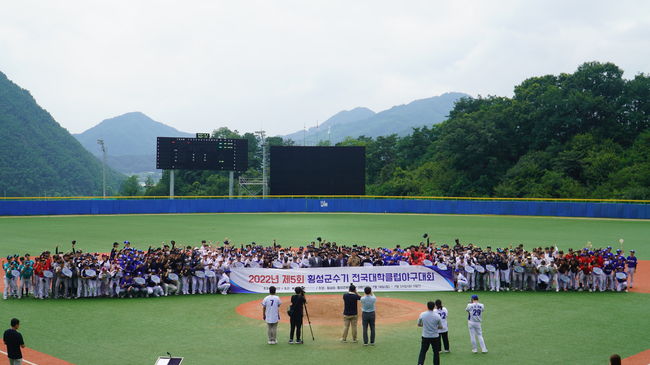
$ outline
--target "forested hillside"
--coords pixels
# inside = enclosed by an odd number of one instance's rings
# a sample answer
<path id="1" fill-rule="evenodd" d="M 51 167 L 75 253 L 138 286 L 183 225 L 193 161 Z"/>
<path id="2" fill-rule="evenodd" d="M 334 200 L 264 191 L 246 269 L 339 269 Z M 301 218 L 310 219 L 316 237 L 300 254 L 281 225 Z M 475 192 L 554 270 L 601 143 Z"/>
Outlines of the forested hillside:
<path id="1" fill-rule="evenodd" d="M 77 140 L 54 120 L 50 114 L 39 106 L 29 92 L 16 85 L 0 72 L 0 196 L 43 196 L 102 195 L 102 166 L 100 161 L 85 150 Z M 108 169 L 107 174 L 109 193 L 116 192 L 122 176 Z"/>
<path id="2" fill-rule="evenodd" d="M 622 70 L 614 64 L 591 62 L 582 65 L 572 74 L 549 75 L 530 78 L 515 87 L 513 98 L 493 96 L 461 99 L 450 112 L 449 119 L 439 124 L 414 129 L 411 134 L 401 137 L 395 134 L 387 136 L 349 138 L 336 145 L 366 145 L 367 191 L 368 195 L 564 198 L 587 198 L 650 199 L 650 78 L 643 74 L 624 80 Z M 203 171 L 182 171 L 177 173 L 177 194 L 182 195 L 226 195 L 228 186 L 227 173 Z M 249 139 L 250 176 L 260 173 L 260 142 L 249 132 L 242 136 Z M 149 194 L 168 195 L 168 174 L 158 185 L 148 190 Z M 213 134 L 222 137 L 238 137 L 238 133 L 222 128 Z M 286 144 L 281 138 L 272 143 Z"/>
<path id="3" fill-rule="evenodd" d="M 513 98 L 499 97 L 466 98 L 457 103 L 448 120 L 436 126 L 416 129 L 411 135 L 402 138 L 395 136 L 372 138 L 361 137 L 344 141 L 340 145 L 365 145 L 367 149 L 367 194 L 383 195 L 482 196 L 509 197 L 650 199 L 650 78 L 642 73 L 630 79 L 623 79 L 623 71 L 614 64 L 591 62 L 582 65 L 572 74 L 549 75 L 530 78 L 515 87 Z"/>

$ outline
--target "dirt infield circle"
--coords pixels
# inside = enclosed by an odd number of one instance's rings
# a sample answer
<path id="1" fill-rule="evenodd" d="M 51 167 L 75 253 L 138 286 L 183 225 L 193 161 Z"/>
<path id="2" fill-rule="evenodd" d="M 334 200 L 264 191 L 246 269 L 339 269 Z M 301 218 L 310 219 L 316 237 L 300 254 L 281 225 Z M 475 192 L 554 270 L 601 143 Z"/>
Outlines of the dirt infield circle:
<path id="1" fill-rule="evenodd" d="M 400 299 L 383 297 L 377 297 L 376 307 L 377 323 L 382 324 L 392 324 L 410 321 L 416 321 L 421 313 L 427 309 L 425 304 Z M 342 295 L 307 295 L 307 307 L 312 324 L 330 326 L 339 326 L 342 322 L 343 302 Z M 240 315 L 259 320 L 262 320 L 261 315 L 261 300 L 254 300 L 240 305 L 236 308 L 236 312 Z M 281 317 L 280 323 L 289 323 L 289 319 L 286 311 L 290 303 L 290 296 L 282 296 Z"/>

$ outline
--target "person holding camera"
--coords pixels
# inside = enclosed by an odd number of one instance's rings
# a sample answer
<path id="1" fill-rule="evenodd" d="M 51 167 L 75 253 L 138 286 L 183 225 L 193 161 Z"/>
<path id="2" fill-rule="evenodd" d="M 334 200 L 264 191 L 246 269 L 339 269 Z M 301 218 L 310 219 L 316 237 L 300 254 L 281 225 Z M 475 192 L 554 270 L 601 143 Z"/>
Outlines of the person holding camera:
<path id="1" fill-rule="evenodd" d="M 303 320 L 303 308 L 306 303 L 305 292 L 302 287 L 295 287 L 295 293 L 297 294 L 291 296 L 291 304 L 288 310 L 288 314 L 290 318 L 290 335 L 289 344 L 304 344 L 301 335 Z M 295 333 L 296 339 L 294 342 L 294 334 Z"/>

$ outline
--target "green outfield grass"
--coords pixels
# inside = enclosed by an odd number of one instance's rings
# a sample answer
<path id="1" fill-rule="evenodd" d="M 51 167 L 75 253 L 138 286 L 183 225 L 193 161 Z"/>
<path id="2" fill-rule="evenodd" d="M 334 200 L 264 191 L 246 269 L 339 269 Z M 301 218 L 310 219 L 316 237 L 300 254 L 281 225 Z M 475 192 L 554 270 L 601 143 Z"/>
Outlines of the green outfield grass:
<path id="1" fill-rule="evenodd" d="M 235 364 L 415 364 L 418 358 L 420 329 L 413 323 L 378 326 L 377 347 L 364 347 L 359 344 L 342 344 L 337 342 L 341 329 L 337 327 L 314 326 L 316 341 L 307 340 L 304 346 L 288 345 L 288 325 L 281 323 L 279 333 L 280 345 L 267 346 L 264 322 L 239 316 L 233 310 L 238 304 L 255 299 L 261 300 L 262 295 L 213 295 L 121 300 L 91 299 L 47 301 L 5 301 L 0 306 L 0 318 L 6 319 L 15 316 L 22 320 L 22 331 L 30 347 L 80 365 L 103 365 L 111 363 L 138 364 L 152 364 L 155 358 L 168 352 L 186 358 L 186 363 L 194 365 Z M 489 354 L 472 354 L 464 312 L 469 295 L 464 293 L 381 293 L 378 297 L 388 296 L 422 302 L 440 297 L 450 311 L 449 323 L 452 354 L 442 354 L 444 364 L 605 364 L 610 353 L 619 353 L 625 357 L 647 349 L 647 330 L 650 326 L 650 318 L 647 314 L 648 294 L 625 293 L 480 293 L 481 299 L 486 306 L 483 328 Z"/>
<path id="2" fill-rule="evenodd" d="M 521 243 L 528 247 L 545 246 L 556 244 L 561 248 L 580 248 L 591 242 L 596 247 L 611 245 L 617 248 L 619 238 L 625 238 L 624 250 L 635 248 L 640 259 L 650 259 L 650 221 L 531 217 L 364 214 L 190 214 L 182 215 L 61 216 L 57 217 L 0 217 L 0 255 L 29 252 L 33 254 L 46 249 L 53 251 L 56 245 L 69 249 L 71 240 L 76 239 L 80 250 L 105 252 L 110 250 L 112 242 L 130 240 L 134 246 L 145 249 L 150 245 L 159 245 L 173 239 L 180 243 L 195 245 L 202 240 L 222 241 L 227 236 L 236 244 L 255 242 L 269 244 L 275 239 L 284 246 L 300 246 L 315 240 L 318 236 L 340 243 L 386 246 L 418 244 L 423 233 L 428 232 L 432 239 L 440 243 L 453 243 L 453 239 L 460 238 L 464 243 L 473 242 L 481 245 L 504 246 Z"/>
<path id="3" fill-rule="evenodd" d="M 288 325 L 281 324 L 279 337 L 284 342 L 277 346 L 267 346 L 263 321 L 238 316 L 235 311 L 236 305 L 253 300 L 261 300 L 262 295 L 211 295 L 140 299 L 10 300 L 0 302 L 0 321 L 8 322 L 11 317 L 19 317 L 28 346 L 79 365 L 132 364 L 153 364 L 155 358 L 168 352 L 186 358 L 186 365 L 241 364 L 413 364 L 417 361 L 420 331 L 413 322 L 378 327 L 377 347 L 338 343 L 340 327 L 315 326 L 316 343 L 308 340 L 304 346 L 288 346 Z M 0 218 L 0 253 L 36 253 L 59 244 L 68 248 L 70 240 L 77 239 L 79 248 L 89 251 L 108 251 L 112 242 L 128 239 L 141 248 L 172 239 L 182 243 L 195 243 L 202 239 L 219 241 L 228 236 L 236 243 L 267 242 L 274 238 L 284 245 L 301 245 L 319 236 L 342 243 L 381 246 L 405 245 L 419 242 L 422 233 L 427 232 L 438 242 L 450 242 L 457 237 L 466 242 L 496 245 L 522 243 L 529 247 L 557 243 L 561 248 L 582 247 L 589 240 L 596 246 L 615 245 L 621 237 L 625 239 L 625 249 L 635 248 L 640 258 L 649 259 L 647 239 L 650 223 L 644 221 L 571 219 L 519 217 L 338 214 L 199 214 L 191 215 L 102 216 Z M 626 357 L 648 349 L 647 334 L 650 322 L 647 312 L 650 294 L 626 293 L 479 293 L 486 306 L 484 334 L 490 354 L 471 354 L 464 312 L 469 293 L 380 293 L 378 297 L 394 297 L 422 303 L 441 298 L 450 311 L 450 334 L 452 353 L 442 355 L 442 364 L 605 364 L 611 352 Z"/>

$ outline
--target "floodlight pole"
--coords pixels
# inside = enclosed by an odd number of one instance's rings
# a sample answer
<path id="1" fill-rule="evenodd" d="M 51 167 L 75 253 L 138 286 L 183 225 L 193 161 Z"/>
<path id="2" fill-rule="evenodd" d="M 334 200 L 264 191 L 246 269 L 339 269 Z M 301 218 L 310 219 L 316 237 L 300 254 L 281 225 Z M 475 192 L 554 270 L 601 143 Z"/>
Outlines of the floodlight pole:
<path id="1" fill-rule="evenodd" d="M 170 199 L 174 200 L 174 169 L 171 169 L 170 172 L 169 192 Z"/>
<path id="2" fill-rule="evenodd" d="M 229 171 L 229 199 L 231 199 L 233 198 L 234 184 L 234 171 Z"/>
<path id="3" fill-rule="evenodd" d="M 262 194 L 264 199 L 268 194 L 267 171 L 267 145 L 265 135 L 265 131 L 262 130 L 254 132 L 260 136 L 262 149 L 262 181 L 263 185 L 262 186 L 263 190 Z"/>
<path id="4" fill-rule="evenodd" d="M 106 150 L 105 146 L 104 141 L 103 139 L 98 139 L 97 142 L 100 146 L 102 153 L 103 157 L 102 158 L 102 187 L 103 197 L 105 200 L 106 196 Z"/>

